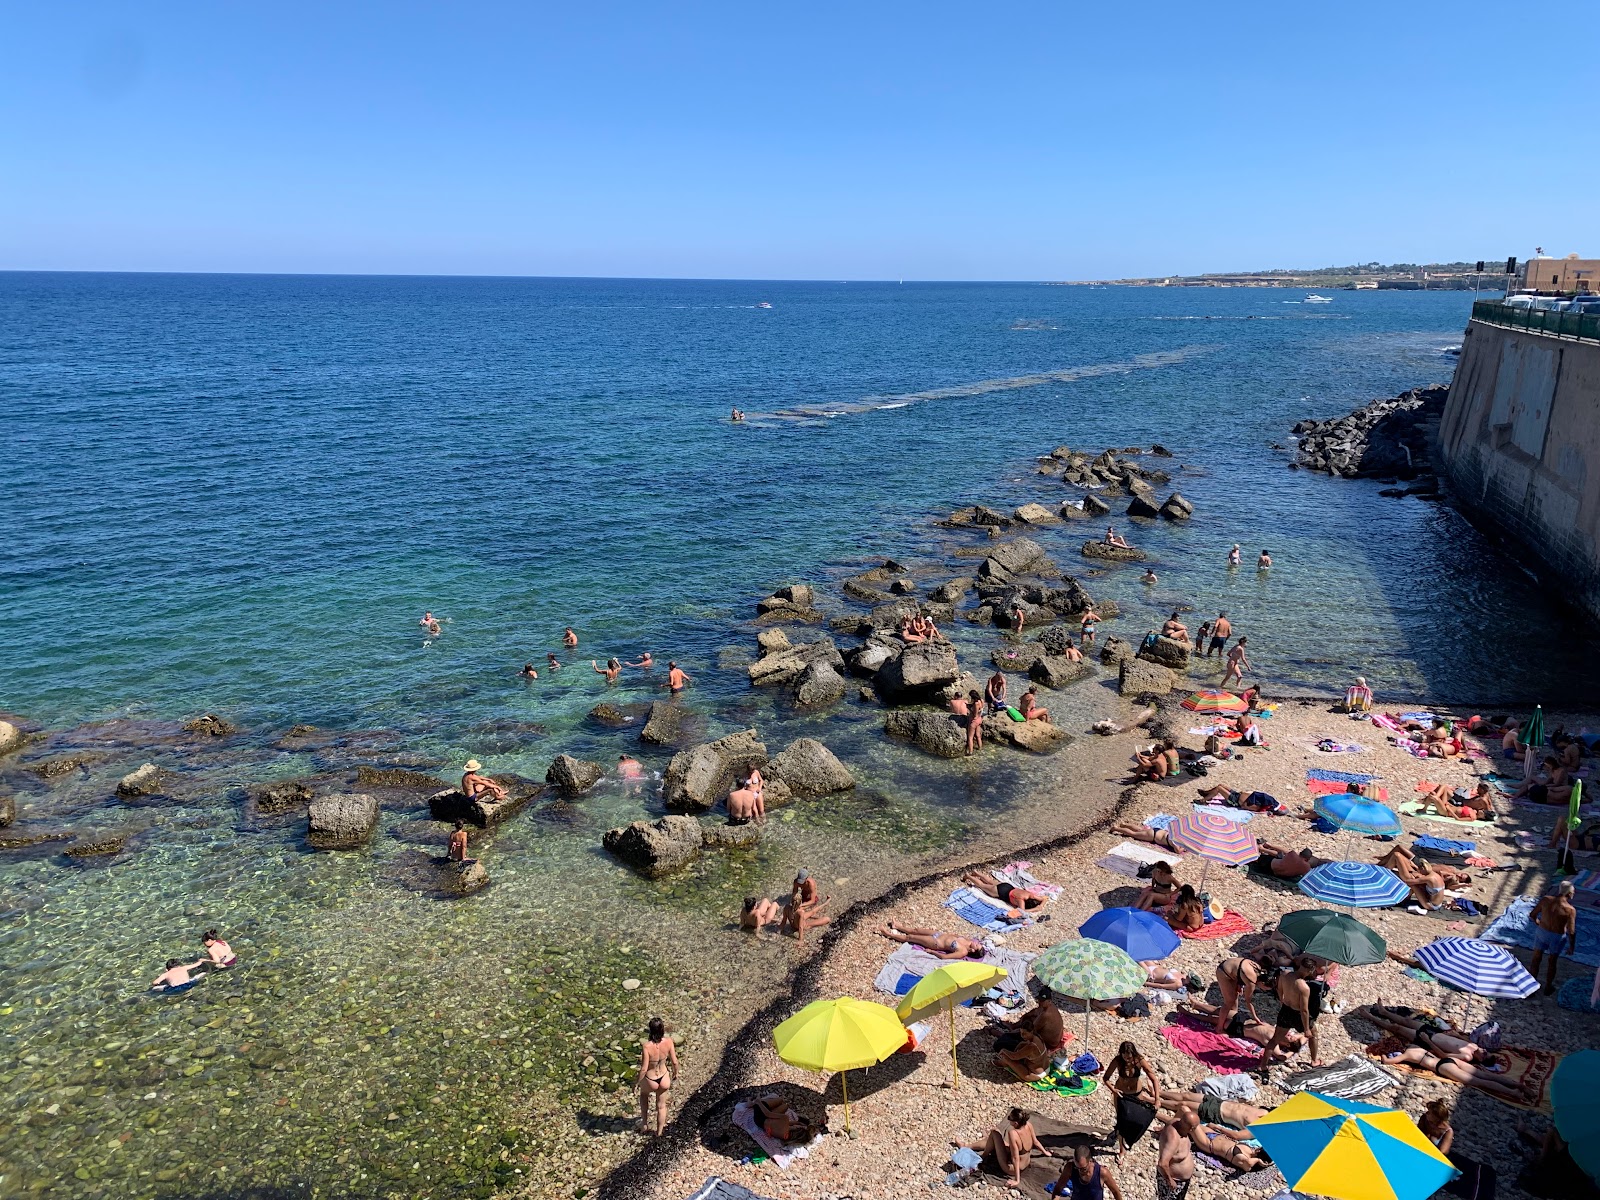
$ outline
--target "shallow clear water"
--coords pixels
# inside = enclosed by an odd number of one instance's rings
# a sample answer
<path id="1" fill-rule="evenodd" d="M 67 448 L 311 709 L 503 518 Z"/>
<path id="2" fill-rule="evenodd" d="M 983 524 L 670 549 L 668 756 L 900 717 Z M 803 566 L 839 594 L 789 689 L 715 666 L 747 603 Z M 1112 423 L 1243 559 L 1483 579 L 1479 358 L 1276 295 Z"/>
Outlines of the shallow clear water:
<path id="1" fill-rule="evenodd" d="M 20 827 L 131 831 L 133 850 L 104 867 L 72 867 L 53 847 L 0 853 L 0 1023 L 9 1109 L 0 1130 L 0 1193 L 147 1194 L 291 1181 L 350 1195 L 468 1195 L 517 1184 L 572 1128 L 611 1129 L 629 1101 L 616 1087 L 645 1016 L 661 1011 L 707 1048 L 793 959 L 787 946 L 730 955 L 726 921 L 743 893 L 775 888 L 798 862 L 822 866 L 847 898 L 970 842 L 1050 788 L 1049 766 L 999 754 L 981 764 L 932 762 L 885 743 L 870 707 L 804 717 L 718 664 L 720 650 L 752 645 L 753 600 L 785 581 L 836 579 L 877 555 L 933 566 L 960 540 L 928 523 L 951 505 L 1061 499 L 1068 490 L 1032 471 L 1051 446 L 1170 445 L 1199 515 L 1186 526 L 1121 527 L 1153 553 L 1160 584 L 1115 567 L 1087 583 L 1130 613 L 1106 630 L 1139 635 L 1170 606 L 1227 607 L 1270 682 L 1339 688 L 1357 670 L 1385 692 L 1555 701 L 1591 674 L 1594 661 L 1527 579 L 1446 509 L 1377 497 L 1378 486 L 1288 472 L 1278 451 L 1292 422 L 1446 377 L 1471 297 L 1444 293 L 1339 293 L 1331 306 L 1300 307 L 1278 291 L 1092 290 L 1021 285 L 872 285 L 0 274 L 0 395 L 10 416 L 0 464 L 0 578 L 8 608 L 0 706 L 56 731 L 28 760 L 85 749 L 104 756 L 49 784 L 12 759 L 0 777 L 19 796 Z M 803 732 L 825 737 L 862 777 L 858 795 L 794 808 L 759 854 L 713 860 L 669 884 L 638 881 L 598 852 L 599 832 L 651 810 L 653 797 L 608 786 L 572 805 L 543 804 L 479 844 L 495 885 L 464 903 L 433 898 L 426 859 L 443 836 L 414 800 L 389 806 L 370 855 L 312 855 L 301 844 L 303 817 L 257 818 L 240 790 L 265 778 L 349 773 L 359 761 L 413 761 L 445 778 L 467 755 L 538 779 L 560 749 L 610 762 L 637 737 L 584 720 L 594 703 L 656 695 L 637 674 L 607 690 L 588 658 L 677 657 L 696 679 L 688 701 L 708 736 L 754 724 L 774 747 Z M 179 1001 L 148 1000 L 142 984 L 208 924 L 221 925 L 245 961 Z M 145 809 L 110 798 L 118 775 L 147 759 L 183 772 L 182 799 Z M 292 722 L 387 733 L 342 748 L 286 753 L 275 740 Z M 173 739 L 167 722 L 211 709 L 247 730 L 220 746 Z M 513 671 L 553 650 L 570 622 L 584 641 L 564 672 L 525 684 Z M 1049 699 L 1072 726 L 1105 709 L 1105 690 L 1091 685 Z M 1071 570 L 1086 528 L 1066 525 L 1036 535 Z M 1222 566 L 1232 541 L 1274 552 L 1270 574 Z M 981 663 L 996 637 L 956 623 L 964 664 Z M 426 606 L 447 619 L 444 636 L 425 643 L 415 621 Z M 109 732 L 74 728 L 94 718 L 132 718 Z"/>

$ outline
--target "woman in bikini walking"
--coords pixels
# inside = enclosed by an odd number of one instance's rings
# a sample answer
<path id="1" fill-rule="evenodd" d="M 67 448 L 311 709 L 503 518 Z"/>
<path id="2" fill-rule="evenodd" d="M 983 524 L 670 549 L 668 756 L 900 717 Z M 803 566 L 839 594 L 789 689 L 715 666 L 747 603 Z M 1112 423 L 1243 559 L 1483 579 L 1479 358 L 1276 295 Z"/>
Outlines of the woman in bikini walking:
<path id="1" fill-rule="evenodd" d="M 641 1113 L 640 1132 L 651 1133 L 651 1102 L 655 1101 L 655 1114 L 654 1133 L 658 1136 L 662 1133 L 666 1124 L 670 1089 L 679 1069 L 675 1043 L 666 1033 L 664 1021 L 657 1016 L 649 1022 L 647 1039 L 643 1044 L 639 1078 Z"/>

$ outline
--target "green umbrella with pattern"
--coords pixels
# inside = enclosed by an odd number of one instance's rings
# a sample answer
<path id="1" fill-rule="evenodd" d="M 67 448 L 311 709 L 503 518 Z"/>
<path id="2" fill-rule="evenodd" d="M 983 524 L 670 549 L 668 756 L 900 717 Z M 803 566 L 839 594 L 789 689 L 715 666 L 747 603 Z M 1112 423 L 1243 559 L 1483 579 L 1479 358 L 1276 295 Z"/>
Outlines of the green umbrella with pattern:
<path id="1" fill-rule="evenodd" d="M 1119 1000 L 1141 990 L 1146 982 L 1147 970 L 1120 947 L 1094 939 L 1077 939 L 1060 943 L 1043 952 L 1031 965 L 1033 976 L 1046 986 L 1067 997 L 1085 1000 L 1085 1043 L 1088 1039 L 1089 1015 L 1092 1001 Z"/>

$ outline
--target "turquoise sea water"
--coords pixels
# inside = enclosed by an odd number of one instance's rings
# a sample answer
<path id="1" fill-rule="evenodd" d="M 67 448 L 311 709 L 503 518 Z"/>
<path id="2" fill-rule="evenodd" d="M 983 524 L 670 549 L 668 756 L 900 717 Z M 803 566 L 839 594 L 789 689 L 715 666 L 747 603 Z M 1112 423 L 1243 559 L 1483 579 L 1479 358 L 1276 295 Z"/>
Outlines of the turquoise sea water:
<path id="1" fill-rule="evenodd" d="M 571 1145 L 601 1161 L 584 1136 L 611 1128 L 629 1104 L 618 1085 L 644 1017 L 662 1011 L 709 1052 L 793 957 L 782 945 L 728 953 L 726 921 L 744 892 L 775 888 L 797 863 L 824 864 L 844 896 L 968 843 L 1048 783 L 1037 764 L 1000 750 L 973 764 L 928 760 L 883 741 L 880 711 L 851 701 L 831 714 L 803 716 L 749 684 L 724 650 L 752 646 L 753 601 L 785 581 L 830 581 L 886 554 L 948 578 L 953 539 L 929 520 L 956 504 L 1058 500 L 1074 493 L 1033 471 L 1052 446 L 1169 445 L 1198 516 L 1186 526 L 1119 526 L 1150 549 L 1162 581 L 1147 594 L 1129 567 L 1086 580 L 1130 614 L 1106 630 L 1138 636 L 1170 606 L 1227 607 L 1269 685 L 1339 688 L 1358 671 L 1388 694 L 1549 701 L 1576 694 L 1596 664 L 1547 598 L 1448 510 L 1284 468 L 1291 424 L 1447 376 L 1471 296 L 1445 293 L 1337 293 L 1331 305 L 1300 305 L 1299 293 L 958 285 L 0 274 L 0 503 L 10 518 L 0 546 L 0 711 L 23 715 L 51 736 L 0 767 L 25 829 L 116 830 L 133 840 L 109 865 L 75 868 L 51 846 L 0 853 L 0 1083 L 0 1194 L 193 1195 L 252 1183 L 347 1195 L 479 1195 L 518 1186 Z M 657 809 L 653 792 L 608 784 L 575 805 L 544 804 L 476 845 L 496 882 L 469 902 L 438 901 L 425 884 L 443 833 L 416 800 L 391 802 L 370 853 L 308 854 L 298 817 L 262 818 L 242 797 L 261 780 L 307 774 L 347 780 L 356 762 L 414 762 L 444 778 L 468 755 L 537 778 L 560 749 L 608 761 L 627 748 L 658 773 L 668 756 L 583 718 L 596 702 L 649 700 L 659 683 L 634 674 L 607 690 L 588 658 L 676 657 L 696 679 L 686 705 L 708 735 L 754 723 L 775 747 L 803 732 L 827 738 L 862 779 L 856 795 L 790 809 L 758 854 L 710 861 L 674 883 L 645 884 L 598 853 L 600 831 Z M 243 962 L 179 1002 L 151 1002 L 140 988 L 207 923 L 223 926 Z M 145 760 L 171 768 L 183 782 L 167 802 L 132 807 L 111 796 L 118 775 Z M 171 738 L 173 720 L 219 712 L 246 732 L 216 745 Z M 342 745 L 284 751 L 277 739 L 297 721 L 356 737 Z M 1092 685 L 1050 698 L 1071 726 L 1107 703 Z M 1037 535 L 1069 570 L 1086 530 L 1074 525 Z M 1274 553 L 1270 574 L 1223 567 L 1232 542 Z M 963 663 L 980 664 L 997 637 L 960 625 Z M 530 684 L 513 673 L 550 650 L 569 665 Z M 28 768 L 69 752 L 92 757 L 48 782 Z M 447 621 L 437 641 L 417 629 L 424 607 Z M 577 655 L 558 643 L 568 623 L 583 637 Z"/>

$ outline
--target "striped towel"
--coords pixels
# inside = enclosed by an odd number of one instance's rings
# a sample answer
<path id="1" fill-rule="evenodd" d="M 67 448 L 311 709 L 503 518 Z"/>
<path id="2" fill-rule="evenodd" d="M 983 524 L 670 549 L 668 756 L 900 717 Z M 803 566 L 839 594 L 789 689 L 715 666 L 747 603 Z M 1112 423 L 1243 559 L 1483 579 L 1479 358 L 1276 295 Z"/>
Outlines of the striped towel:
<path id="1" fill-rule="evenodd" d="M 943 905 L 964 920 L 982 929 L 998 932 L 1034 923 L 1026 917 L 1016 921 L 1008 921 L 1003 914 L 1005 907 L 997 900 L 969 887 L 963 887 L 955 890 Z"/>
<path id="2" fill-rule="evenodd" d="M 1291 1073 L 1281 1072 L 1286 1076 L 1280 1085 L 1286 1092 L 1310 1090 L 1344 1099 L 1357 1100 L 1372 1096 L 1398 1085 L 1399 1079 L 1360 1055 L 1353 1054 L 1326 1066 Z"/>

